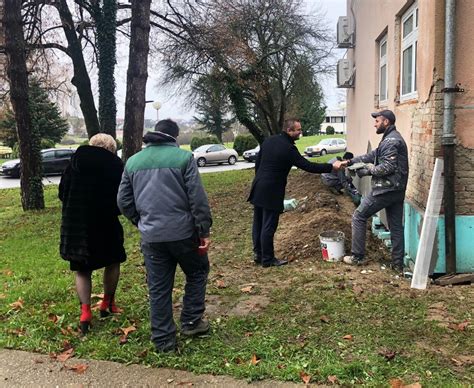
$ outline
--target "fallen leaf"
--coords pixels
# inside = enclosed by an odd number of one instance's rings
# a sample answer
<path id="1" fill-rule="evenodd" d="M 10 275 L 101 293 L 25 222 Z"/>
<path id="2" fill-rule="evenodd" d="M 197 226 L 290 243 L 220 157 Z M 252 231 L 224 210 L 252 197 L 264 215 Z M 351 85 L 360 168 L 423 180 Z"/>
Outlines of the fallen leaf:
<path id="1" fill-rule="evenodd" d="M 383 356 L 386 360 L 390 361 L 391 360 L 395 357 L 397 353 L 394 351 L 387 349 L 380 349 L 378 353 L 379 355 Z"/>
<path id="2" fill-rule="evenodd" d="M 422 388 L 422 385 L 420 383 L 416 382 L 417 383 L 413 383 L 408 385 L 403 385 L 402 388 Z"/>
<path id="3" fill-rule="evenodd" d="M 175 380 L 173 379 L 169 378 L 171 379 L 167 379 L 167 383 L 169 384 L 173 382 Z"/>
<path id="4" fill-rule="evenodd" d="M 240 292 L 249 293 L 252 291 L 253 287 L 254 286 L 248 286 L 244 287 L 240 289 L 242 291 Z"/>
<path id="5" fill-rule="evenodd" d="M 88 369 L 88 365 L 84 364 L 74 364 L 76 365 L 66 366 L 67 370 L 68 369 L 75 372 L 75 373 L 82 374 Z"/>
<path id="6" fill-rule="evenodd" d="M 24 305 L 23 299 L 20 297 L 17 301 L 10 304 L 10 308 L 11 306 L 14 310 L 18 310 L 23 308 L 23 303 Z"/>
<path id="7" fill-rule="evenodd" d="M 58 316 L 52 313 L 51 312 L 48 316 L 48 320 L 54 323 L 58 323 L 57 322 L 59 318 Z"/>
<path id="8" fill-rule="evenodd" d="M 303 371 L 299 371 L 301 372 L 299 373 L 301 380 L 305 383 L 303 384 L 308 384 L 310 382 L 311 378 L 312 377 Z"/>
<path id="9" fill-rule="evenodd" d="M 188 386 L 192 386 L 195 385 L 191 382 L 183 381 L 180 382 L 175 385 L 181 386 L 184 385 Z"/>
<path id="10" fill-rule="evenodd" d="M 227 287 L 223 280 L 219 279 L 215 281 L 216 287 L 222 289 Z"/>
<path id="11" fill-rule="evenodd" d="M 63 352 L 56 357 L 57 361 L 64 362 L 73 356 L 74 349 L 73 348 L 69 348 L 71 349 L 68 349 Z"/>
<path id="12" fill-rule="evenodd" d="M 459 331 L 465 331 L 465 330 L 468 326 L 469 325 L 469 321 L 464 321 L 466 322 L 463 322 L 457 325 Z"/>
<path id="13" fill-rule="evenodd" d="M 455 358 L 451 358 L 451 361 L 457 366 L 463 366 L 464 363 L 461 361 Z"/>
<path id="14" fill-rule="evenodd" d="M 33 361 L 37 364 L 43 364 L 44 362 L 44 361 L 40 359 L 36 359 Z"/>
<path id="15" fill-rule="evenodd" d="M 329 323 L 330 319 L 326 316 L 324 315 L 320 317 L 320 321 L 324 323 Z"/>
<path id="16" fill-rule="evenodd" d="M 13 329 L 9 331 L 11 332 L 9 333 L 14 334 L 20 337 L 21 336 L 25 336 L 26 334 L 26 330 L 23 328 L 16 328 L 18 329 Z"/>
<path id="17" fill-rule="evenodd" d="M 128 341 L 128 339 L 126 335 L 121 335 L 123 336 L 120 336 L 119 340 L 119 344 L 122 345 L 127 343 Z"/>
<path id="18" fill-rule="evenodd" d="M 332 375 L 330 377 L 329 375 L 327 379 L 329 383 L 334 384 L 338 384 L 339 382 L 338 378 L 336 377 L 338 376 Z"/>
<path id="19" fill-rule="evenodd" d="M 277 367 L 279 369 L 285 369 L 286 367 L 286 366 L 282 364 L 278 364 Z"/>
<path id="20" fill-rule="evenodd" d="M 12 271 L 8 269 L 4 269 L 3 271 L 2 269 L 2 273 L 6 276 L 12 276 L 13 274 L 13 272 Z"/>
<path id="21" fill-rule="evenodd" d="M 351 341 L 353 340 L 353 336 L 350 334 L 343 336 L 343 339 Z"/>
<path id="22" fill-rule="evenodd" d="M 262 360 L 255 354 L 252 355 L 251 364 L 255 366 L 256 365 Z"/>
<path id="23" fill-rule="evenodd" d="M 395 378 L 393 380 L 392 378 L 389 382 L 391 388 L 402 388 L 403 386 L 403 381 L 401 379 Z"/>
<path id="24" fill-rule="evenodd" d="M 253 333 L 251 332 L 245 332 L 244 335 L 245 337 L 249 337 L 253 336 Z"/>
<path id="25" fill-rule="evenodd" d="M 240 365 L 244 363 L 244 360 L 242 358 L 238 357 L 234 359 L 234 362 L 238 365 Z"/>
<path id="26" fill-rule="evenodd" d="M 147 356 L 148 352 L 148 350 L 146 349 L 142 351 L 137 354 L 139 356 L 137 357 L 143 358 Z"/>
<path id="27" fill-rule="evenodd" d="M 128 336 L 129 333 L 137 330 L 135 326 L 130 326 L 126 328 L 120 328 L 120 330 L 125 334 L 123 335 Z"/>
<path id="28" fill-rule="evenodd" d="M 73 347 L 71 343 L 67 340 L 64 340 L 63 343 L 63 350 L 68 350 L 72 348 Z"/>
<path id="29" fill-rule="evenodd" d="M 355 285 L 352 289 L 354 293 L 358 295 L 362 294 L 364 290 L 363 291 L 362 287 Z"/>

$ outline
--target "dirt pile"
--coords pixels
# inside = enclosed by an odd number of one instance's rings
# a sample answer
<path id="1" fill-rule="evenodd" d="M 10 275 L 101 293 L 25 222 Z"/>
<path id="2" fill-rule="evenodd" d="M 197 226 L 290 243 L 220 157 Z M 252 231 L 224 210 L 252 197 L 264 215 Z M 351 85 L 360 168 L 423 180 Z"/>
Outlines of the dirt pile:
<path id="1" fill-rule="evenodd" d="M 356 207 L 348 195 L 335 195 L 321 182 L 320 175 L 298 171 L 290 174 L 286 191 L 286 199 L 294 198 L 298 200 L 299 205 L 295 210 L 287 212 L 281 215 L 279 226 L 275 240 L 276 257 L 286 258 L 290 260 L 313 258 L 322 259 L 319 237 L 321 232 L 332 230 L 342 231 L 345 235 L 345 246 L 346 254 L 350 254 L 351 238 L 351 217 Z M 366 254 L 368 258 L 380 261 L 389 259 L 389 252 L 382 242 L 371 234 L 369 221 L 367 235 Z"/>

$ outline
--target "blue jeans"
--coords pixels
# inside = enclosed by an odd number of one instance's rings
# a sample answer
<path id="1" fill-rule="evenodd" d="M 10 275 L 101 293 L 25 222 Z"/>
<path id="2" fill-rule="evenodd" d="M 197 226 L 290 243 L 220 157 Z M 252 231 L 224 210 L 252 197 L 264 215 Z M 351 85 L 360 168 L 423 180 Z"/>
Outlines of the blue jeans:
<path id="1" fill-rule="evenodd" d="M 199 241 L 197 237 L 171 242 L 147 243 L 142 241 L 141 248 L 144 256 L 146 269 L 150 303 L 151 339 L 157 346 L 164 344 L 175 339 L 176 333 L 176 327 L 173 317 L 172 294 L 177 264 L 182 268 L 186 278 L 181 316 L 181 324 L 192 324 L 201 319 L 205 310 L 205 297 L 209 268 L 209 263 L 207 254 L 200 256 L 198 252 Z"/>

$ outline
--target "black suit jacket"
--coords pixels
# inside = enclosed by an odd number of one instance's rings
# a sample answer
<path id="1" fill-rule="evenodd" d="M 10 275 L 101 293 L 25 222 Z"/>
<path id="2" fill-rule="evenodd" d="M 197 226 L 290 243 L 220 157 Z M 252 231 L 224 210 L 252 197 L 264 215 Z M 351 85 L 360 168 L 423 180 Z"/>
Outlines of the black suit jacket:
<path id="1" fill-rule="evenodd" d="M 303 170 L 313 173 L 327 173 L 332 171 L 332 164 L 324 164 L 312 163 L 302 157 L 295 145 L 293 139 L 284 132 L 281 134 L 267 138 L 262 144 L 258 155 L 255 168 L 256 173 L 248 200 L 252 204 L 266 209 L 278 211 L 283 211 L 283 204 L 288 175 L 292 166 L 295 166 Z"/>

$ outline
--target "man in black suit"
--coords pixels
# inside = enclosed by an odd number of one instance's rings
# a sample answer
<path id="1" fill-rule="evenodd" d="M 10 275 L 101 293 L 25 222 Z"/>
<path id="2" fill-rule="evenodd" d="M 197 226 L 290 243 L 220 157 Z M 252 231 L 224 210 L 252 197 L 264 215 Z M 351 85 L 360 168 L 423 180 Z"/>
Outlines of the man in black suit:
<path id="1" fill-rule="evenodd" d="M 302 157 L 295 145 L 295 141 L 300 137 L 302 133 L 300 121 L 296 119 L 285 120 L 285 129 L 281 134 L 270 137 L 263 142 L 257 158 L 255 167 L 256 173 L 248 200 L 254 207 L 253 230 L 252 230 L 254 257 L 255 262 L 265 267 L 280 266 L 288 263 L 288 261 L 275 258 L 274 253 L 273 239 L 277 228 L 280 214 L 283 210 L 283 204 L 288 173 L 293 165 L 301 169 L 313 173 L 327 173 L 342 168 L 342 162 L 337 161 L 332 164 L 326 163 L 322 164 L 312 163 Z"/>

